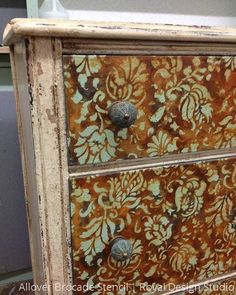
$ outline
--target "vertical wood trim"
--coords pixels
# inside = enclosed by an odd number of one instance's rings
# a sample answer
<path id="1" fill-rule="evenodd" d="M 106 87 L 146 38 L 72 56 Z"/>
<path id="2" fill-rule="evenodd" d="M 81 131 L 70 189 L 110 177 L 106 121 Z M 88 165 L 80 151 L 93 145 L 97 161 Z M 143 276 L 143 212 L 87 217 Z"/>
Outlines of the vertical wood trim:
<path id="1" fill-rule="evenodd" d="M 33 132 L 31 122 L 30 98 L 28 90 L 26 86 L 28 84 L 27 71 L 26 51 L 24 43 L 22 42 L 17 44 L 11 49 L 10 53 L 12 65 L 12 73 L 16 102 L 17 119 L 18 123 L 18 129 L 21 151 L 21 158 L 22 162 L 24 183 L 26 208 L 30 237 L 31 258 L 34 271 L 34 283 L 40 285 L 45 284 L 45 276 L 43 264 L 43 259 L 41 239 L 41 219 L 39 213 L 40 205 L 37 190 L 37 184 L 35 174 L 36 165 L 33 138 Z"/>
<path id="2" fill-rule="evenodd" d="M 69 178 L 68 153 L 67 137 L 66 120 L 67 116 L 66 111 L 66 106 L 64 90 L 64 77 L 63 73 L 62 52 L 62 44 L 60 39 L 56 39 L 54 44 L 55 48 L 55 54 L 54 52 L 55 62 L 55 72 L 56 76 L 55 83 L 55 96 L 57 100 L 56 103 L 58 106 L 58 136 L 60 147 L 60 160 L 61 176 L 62 200 L 62 232 L 63 246 L 64 268 L 64 272 L 66 280 L 67 285 L 73 285 L 72 266 L 72 258 L 71 235 L 71 228 L 70 221 L 71 217 L 70 210 Z M 72 292 L 68 292 L 68 294 L 72 294 Z"/>
<path id="3" fill-rule="evenodd" d="M 10 51 L 13 65 L 13 78 L 17 103 L 17 113 L 21 147 L 21 153 L 23 165 L 25 190 L 33 269 L 35 284 L 40 285 L 46 284 L 48 288 L 47 294 L 60 295 L 62 291 L 55 291 L 55 284 L 68 285 L 72 283 L 71 267 L 70 238 L 70 230 L 68 180 L 67 151 L 66 141 L 65 114 L 61 51 L 61 44 L 59 40 L 39 38 L 35 42 L 32 38 L 26 48 L 23 43 L 19 43 Z M 46 294 L 42 291 L 37 291 L 37 295 Z M 64 290 L 63 295 L 73 294 Z"/>
<path id="4" fill-rule="evenodd" d="M 48 295 L 57 295 L 62 294 L 62 292 L 55 289 L 56 284 L 67 285 L 71 283 L 70 250 L 70 231 L 65 227 L 70 224 L 69 220 L 68 183 L 69 174 L 68 174 L 65 120 L 65 110 L 63 84 L 62 70 L 61 45 L 59 40 L 44 38 L 37 38 L 37 40 L 30 39 L 28 49 L 28 56 L 30 80 L 32 87 L 32 108 L 33 130 L 36 164 L 36 169 L 38 192 L 41 201 L 40 206 L 40 214 L 42 222 L 42 240 L 44 260 L 44 267 L 46 275 L 46 282 L 49 287 Z M 68 295 L 72 293 L 64 290 L 62 295 Z"/>

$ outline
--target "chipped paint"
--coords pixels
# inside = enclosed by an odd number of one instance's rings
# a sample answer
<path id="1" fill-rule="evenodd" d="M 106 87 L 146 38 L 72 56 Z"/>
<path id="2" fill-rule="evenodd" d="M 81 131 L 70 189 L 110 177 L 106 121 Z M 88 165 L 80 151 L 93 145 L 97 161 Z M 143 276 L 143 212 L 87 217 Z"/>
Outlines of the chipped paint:
<path id="1" fill-rule="evenodd" d="M 42 75 L 43 73 L 42 67 L 40 62 L 37 62 L 37 73 L 38 75 Z"/>
<path id="2" fill-rule="evenodd" d="M 49 121 L 53 124 L 55 124 L 57 119 L 56 117 L 52 112 L 52 110 L 48 109 L 46 109 L 46 113 Z"/>

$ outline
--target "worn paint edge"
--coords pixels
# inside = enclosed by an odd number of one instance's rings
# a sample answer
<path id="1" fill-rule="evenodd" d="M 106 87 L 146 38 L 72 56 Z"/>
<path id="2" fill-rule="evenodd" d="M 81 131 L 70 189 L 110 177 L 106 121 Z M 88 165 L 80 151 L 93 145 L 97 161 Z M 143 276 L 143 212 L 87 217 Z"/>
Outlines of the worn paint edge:
<path id="1" fill-rule="evenodd" d="M 29 120 L 27 129 L 23 121 L 24 118 L 31 115 L 30 110 L 23 105 L 23 101 L 29 99 L 29 94 L 27 89 L 21 87 L 21 83 L 27 83 L 27 69 L 26 48 L 24 43 L 18 43 L 15 47 L 11 47 L 10 54 L 12 66 L 12 72 L 15 96 L 16 98 L 17 122 L 21 152 L 21 158 L 23 174 L 26 209 L 29 233 L 34 231 L 34 235 L 29 235 L 31 253 L 32 267 L 38 271 L 33 273 L 35 284 L 45 284 L 45 275 L 42 263 L 43 263 L 43 258 L 41 240 L 41 220 L 38 215 L 39 203 L 37 192 L 37 183 L 35 175 L 31 171 L 35 172 L 35 158 L 33 142 L 33 129 L 30 121 Z M 22 64 L 24 65 L 20 73 L 17 71 Z M 30 155 L 27 155 L 27 149 L 31 150 Z M 27 137 L 31 144 L 32 145 L 27 145 Z M 24 108 L 24 114 L 23 116 L 21 109 Z"/>
<path id="2" fill-rule="evenodd" d="M 146 23 L 130 23 L 108 22 L 94 22 L 88 21 L 66 20 L 34 19 L 13 19 L 6 27 L 3 37 L 5 46 L 15 43 L 26 36 L 61 37 L 71 38 L 120 39 L 145 40 L 169 40 L 190 41 L 219 42 L 236 42 L 236 28 L 228 28 L 205 26 L 187 26 L 167 24 L 166 25 Z"/>
<path id="3" fill-rule="evenodd" d="M 236 44 L 222 43 L 210 43 L 194 42 L 160 41 L 116 40 L 111 40 L 101 39 L 97 40 L 91 39 L 62 39 L 63 49 L 63 54 L 107 54 L 112 55 L 117 54 L 121 55 L 125 54 L 138 55 L 151 55 L 155 54 L 162 55 L 207 55 L 236 55 Z"/>
<path id="4" fill-rule="evenodd" d="M 133 160 L 123 160 L 120 164 L 120 161 L 113 162 L 109 163 L 96 164 L 83 166 L 78 165 L 69 167 L 70 179 L 79 178 L 88 176 L 99 175 L 103 175 L 124 172 L 136 170 L 149 169 L 154 168 L 174 166 L 182 164 L 189 164 L 206 161 L 207 162 L 211 161 L 228 159 L 232 158 L 236 158 L 236 148 L 231 149 L 215 150 L 187 153 L 177 154 L 179 155 L 174 154 L 160 157 L 150 158 L 141 158 Z"/>

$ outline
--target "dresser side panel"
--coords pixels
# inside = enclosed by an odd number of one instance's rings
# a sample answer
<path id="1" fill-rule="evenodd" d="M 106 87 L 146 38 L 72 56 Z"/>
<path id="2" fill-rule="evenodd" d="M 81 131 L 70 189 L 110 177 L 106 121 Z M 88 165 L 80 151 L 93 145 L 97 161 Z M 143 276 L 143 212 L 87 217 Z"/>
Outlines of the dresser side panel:
<path id="1" fill-rule="evenodd" d="M 26 49 L 24 42 L 16 44 L 11 50 L 12 73 L 15 92 L 18 128 L 21 150 L 21 156 L 23 171 L 25 194 L 26 207 L 28 219 L 28 225 L 30 236 L 31 258 L 34 271 L 34 278 L 35 284 L 42 285 L 45 281 L 44 275 L 43 260 L 41 241 L 41 232 L 39 210 L 40 203 L 35 174 L 36 169 L 35 162 L 35 158 L 33 134 L 31 119 L 31 112 L 29 88 L 28 82 L 27 71 Z"/>

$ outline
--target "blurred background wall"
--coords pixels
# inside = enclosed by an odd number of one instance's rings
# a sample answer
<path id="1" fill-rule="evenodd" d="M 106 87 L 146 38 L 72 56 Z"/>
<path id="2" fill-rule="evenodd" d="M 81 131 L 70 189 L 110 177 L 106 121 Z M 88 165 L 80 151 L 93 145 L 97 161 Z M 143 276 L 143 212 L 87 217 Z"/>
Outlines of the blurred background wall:
<path id="1" fill-rule="evenodd" d="M 24 194 L 21 167 L 19 143 L 16 121 L 16 116 L 15 101 L 12 84 L 9 56 L 5 50 L 1 50 L 0 59 L 0 168 L 0 257 L 0 281 L 7 278 L 10 275 L 30 271 L 31 266 L 29 250 L 29 245 L 26 216 L 24 200 Z M 25 0 L 10 1 L 0 0 L 0 44 L 2 41 L 2 35 L 5 25 L 11 18 L 18 17 L 26 17 L 27 13 Z"/>

